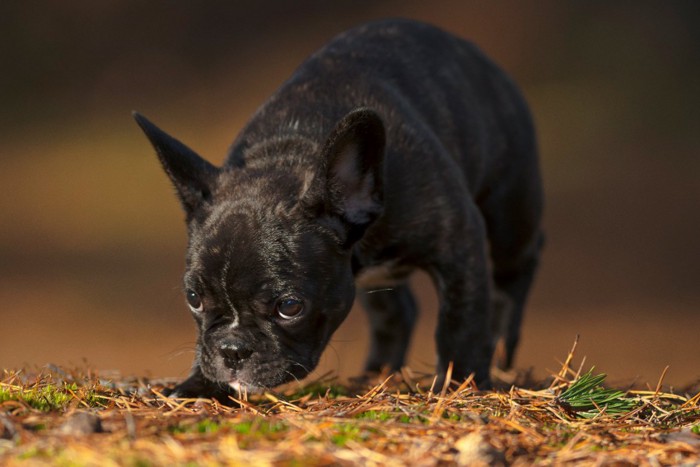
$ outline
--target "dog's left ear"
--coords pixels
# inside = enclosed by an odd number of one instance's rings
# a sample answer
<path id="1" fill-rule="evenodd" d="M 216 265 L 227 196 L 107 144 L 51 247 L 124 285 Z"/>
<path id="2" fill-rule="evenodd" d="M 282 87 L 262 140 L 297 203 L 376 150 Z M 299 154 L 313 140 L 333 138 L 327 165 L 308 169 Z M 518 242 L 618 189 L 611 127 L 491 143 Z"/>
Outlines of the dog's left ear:
<path id="1" fill-rule="evenodd" d="M 326 182 L 325 191 L 326 204 L 332 213 L 338 215 L 356 233 L 360 233 L 383 212 L 383 180 L 385 144 L 386 140 L 384 124 L 379 116 L 372 109 L 360 108 L 351 112 L 338 122 L 325 143 L 323 150 L 325 166 L 325 176 L 319 177 Z"/>

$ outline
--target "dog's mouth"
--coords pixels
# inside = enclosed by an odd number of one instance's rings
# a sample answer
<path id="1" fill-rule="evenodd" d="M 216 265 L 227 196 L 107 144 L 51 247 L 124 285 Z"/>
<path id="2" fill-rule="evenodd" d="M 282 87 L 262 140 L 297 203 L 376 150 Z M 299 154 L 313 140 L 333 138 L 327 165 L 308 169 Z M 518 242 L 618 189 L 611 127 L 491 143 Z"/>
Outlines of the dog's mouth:
<path id="1" fill-rule="evenodd" d="M 215 362 L 215 367 L 204 372 L 210 374 L 223 385 L 227 386 L 236 393 L 240 395 L 260 393 L 283 384 L 304 379 L 315 367 L 318 360 L 312 357 L 301 361 L 296 359 L 282 358 L 278 360 L 258 361 L 251 359 L 239 362 L 236 368 L 231 368 L 223 362 Z"/>
<path id="2" fill-rule="evenodd" d="M 262 393 L 265 388 L 258 386 L 242 382 L 238 380 L 234 380 L 228 383 L 230 388 L 234 390 L 240 397 L 244 397 L 248 394 Z"/>
<path id="3" fill-rule="evenodd" d="M 267 345 L 261 345 L 254 348 L 248 354 L 221 352 L 222 344 L 218 340 L 213 343 L 209 341 L 201 343 L 199 366 L 205 378 L 222 388 L 239 395 L 259 393 L 274 388 L 283 384 L 303 380 L 314 370 L 320 358 L 323 347 L 318 345 L 313 348 L 300 349 L 282 345 L 277 346 Z"/>
<path id="4" fill-rule="evenodd" d="M 233 372 L 233 376 L 227 383 L 230 388 L 241 396 L 248 394 L 254 394 L 263 392 L 266 390 L 294 381 L 299 381 L 309 374 L 305 371 L 302 373 L 294 374 L 288 369 L 281 369 L 274 372 L 265 373 L 263 379 L 255 378 L 248 378 L 247 372 L 243 370 L 237 372 Z"/>

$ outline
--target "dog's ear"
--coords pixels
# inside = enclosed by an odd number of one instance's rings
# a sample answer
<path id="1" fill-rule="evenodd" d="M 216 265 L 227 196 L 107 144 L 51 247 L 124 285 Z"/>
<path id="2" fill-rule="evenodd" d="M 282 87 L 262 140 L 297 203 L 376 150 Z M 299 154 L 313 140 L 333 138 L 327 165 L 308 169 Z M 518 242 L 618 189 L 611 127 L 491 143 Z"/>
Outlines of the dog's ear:
<path id="1" fill-rule="evenodd" d="M 205 160 L 179 141 L 170 136 L 137 112 L 133 112 L 133 117 L 144 132 L 154 147 L 165 171 L 173 183 L 189 220 L 202 204 L 210 200 L 214 184 L 218 175 L 219 169 Z"/>
<path id="2" fill-rule="evenodd" d="M 380 117 L 371 109 L 361 108 L 349 113 L 337 123 L 324 145 L 323 152 L 325 167 L 326 196 L 332 210 L 353 228 L 363 230 L 382 213 L 383 205 L 383 185 L 385 138 L 384 125 Z"/>

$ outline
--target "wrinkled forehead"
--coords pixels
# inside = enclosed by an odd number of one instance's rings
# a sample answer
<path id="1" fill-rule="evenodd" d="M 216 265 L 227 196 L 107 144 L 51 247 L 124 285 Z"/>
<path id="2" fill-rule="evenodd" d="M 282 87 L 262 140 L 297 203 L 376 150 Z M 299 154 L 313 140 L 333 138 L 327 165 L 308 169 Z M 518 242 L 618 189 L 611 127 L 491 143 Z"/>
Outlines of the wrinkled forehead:
<path id="1" fill-rule="evenodd" d="M 227 206 L 219 206 L 192 236 L 188 253 L 188 274 L 208 282 L 206 286 L 239 291 L 242 295 L 271 293 L 276 294 L 286 292 L 302 277 L 308 275 L 330 275 L 320 270 L 329 266 L 328 256 L 334 253 L 333 242 L 312 224 L 300 218 L 257 208 L 248 208 L 240 204 L 231 203 Z"/>
<path id="2" fill-rule="evenodd" d="M 207 281 L 215 280 L 222 286 L 239 288 L 260 293 L 265 290 L 277 291 L 284 288 L 285 275 L 290 274 L 297 268 L 295 254 L 298 249 L 297 245 L 305 241 L 288 217 L 256 208 L 249 208 L 236 203 L 217 207 L 193 235 L 188 253 L 188 270 L 193 274 L 205 277 Z"/>
<path id="3" fill-rule="evenodd" d="M 234 203 L 220 203 L 211 213 L 207 219 L 191 233 L 190 244 L 188 250 L 188 268 L 191 272 L 211 276 L 216 270 L 226 274 L 234 267 L 243 264 L 251 266 L 261 262 L 263 258 L 261 252 L 264 242 L 260 235 L 262 221 L 258 213 L 237 209 Z"/>

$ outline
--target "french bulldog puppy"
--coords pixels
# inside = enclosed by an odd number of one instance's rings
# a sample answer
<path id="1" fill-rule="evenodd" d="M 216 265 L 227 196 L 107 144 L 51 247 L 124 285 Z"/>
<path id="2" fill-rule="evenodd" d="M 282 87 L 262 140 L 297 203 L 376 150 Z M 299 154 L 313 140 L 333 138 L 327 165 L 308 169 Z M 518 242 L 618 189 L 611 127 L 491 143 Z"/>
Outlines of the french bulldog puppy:
<path id="1" fill-rule="evenodd" d="M 427 24 L 406 20 L 384 20 L 363 25 L 338 36 L 308 59 L 255 114 L 236 139 L 223 166 L 218 168 L 135 112 L 134 117 L 151 142 L 184 207 L 189 238 L 184 279 L 185 297 L 200 331 L 191 376 L 173 390 L 173 397 L 225 397 L 238 391 L 255 391 L 305 377 L 315 366 L 333 334 L 350 310 L 357 291 L 369 314 L 371 344 L 365 370 L 401 369 L 418 310 L 406 280 L 411 272 L 421 268 L 432 277 L 440 301 L 436 340 L 438 359 L 436 371 L 441 383 L 452 364 L 451 379 L 461 381 L 473 372 L 478 383 L 488 385 L 495 340 L 503 337 L 506 351 L 501 366 L 510 368 L 518 340 L 523 309 L 540 254 L 542 195 L 534 131 L 528 108 L 513 82 L 472 44 Z"/>

